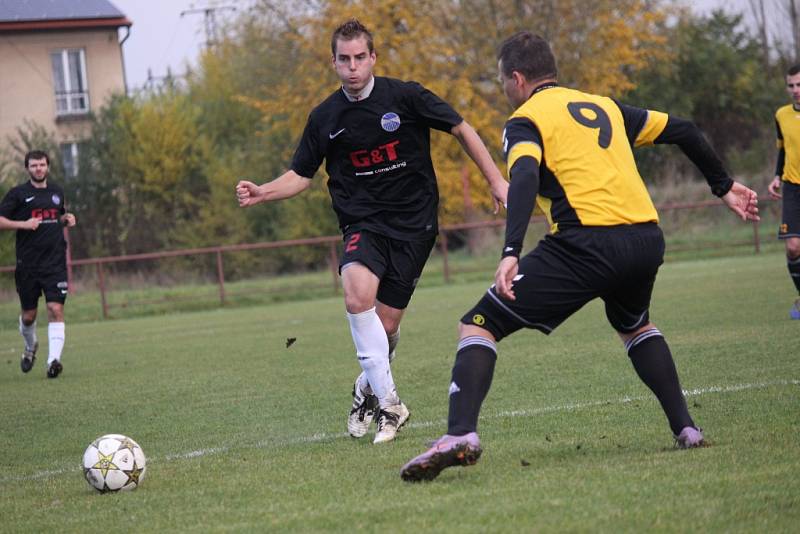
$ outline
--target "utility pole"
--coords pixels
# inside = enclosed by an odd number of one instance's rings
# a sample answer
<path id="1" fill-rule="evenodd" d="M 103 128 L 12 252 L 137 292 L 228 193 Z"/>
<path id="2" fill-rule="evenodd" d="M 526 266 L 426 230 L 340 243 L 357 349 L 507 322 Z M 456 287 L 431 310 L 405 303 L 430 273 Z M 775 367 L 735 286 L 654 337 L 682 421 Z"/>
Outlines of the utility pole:
<path id="1" fill-rule="evenodd" d="M 202 13 L 204 16 L 206 43 L 205 44 L 206 48 L 212 48 L 218 44 L 219 38 L 216 15 L 217 11 L 221 11 L 228 10 L 235 11 L 237 7 L 230 5 L 220 5 L 218 6 L 208 6 L 204 8 L 197 8 L 181 11 L 180 16 L 182 17 L 186 15 Z"/>

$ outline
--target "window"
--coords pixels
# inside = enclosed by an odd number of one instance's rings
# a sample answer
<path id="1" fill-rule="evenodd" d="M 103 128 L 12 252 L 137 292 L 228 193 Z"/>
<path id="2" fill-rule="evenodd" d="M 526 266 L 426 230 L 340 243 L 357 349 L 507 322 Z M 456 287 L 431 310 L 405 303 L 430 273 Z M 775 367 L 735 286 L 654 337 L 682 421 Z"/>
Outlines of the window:
<path id="1" fill-rule="evenodd" d="M 62 49 L 51 53 L 56 104 L 56 112 L 57 116 L 89 113 L 89 98 L 86 77 L 86 68 L 85 53 L 83 49 Z"/>
<path id="2" fill-rule="evenodd" d="M 64 169 L 65 179 L 76 177 L 79 171 L 78 166 L 79 143 L 71 143 L 64 143 L 60 145 L 62 162 Z"/>

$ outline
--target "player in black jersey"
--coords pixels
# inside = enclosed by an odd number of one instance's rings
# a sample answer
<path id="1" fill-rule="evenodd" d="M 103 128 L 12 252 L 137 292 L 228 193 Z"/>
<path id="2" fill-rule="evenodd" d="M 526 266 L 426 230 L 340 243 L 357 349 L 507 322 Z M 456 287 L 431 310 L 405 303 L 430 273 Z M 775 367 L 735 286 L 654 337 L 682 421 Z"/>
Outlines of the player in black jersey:
<path id="1" fill-rule="evenodd" d="M 328 188 L 344 239 L 344 253 L 340 261 L 346 311 L 362 374 L 355 380 L 352 405 L 348 417 L 348 431 L 354 438 L 365 435 L 377 410 L 376 443 L 392 440 L 410 414 L 397 393 L 389 364 L 394 355 L 399 333 L 399 324 L 437 236 L 438 189 L 430 154 L 430 128 L 453 134 L 487 179 L 496 204 L 504 202 L 508 186 L 477 133 L 452 107 L 418 83 L 373 76 L 376 55 L 370 31 L 353 18 L 335 30 L 332 37 L 332 64 L 343 86 L 312 110 L 288 171 L 276 179 L 260 186 L 248 181 L 240 181 L 236 188 L 240 207 L 291 197 L 307 189 L 323 160 L 329 177 Z"/>
<path id="2" fill-rule="evenodd" d="M 757 199 L 755 192 L 729 178 L 714 152 L 693 123 L 661 113 L 623 105 L 614 100 L 558 86 L 555 60 L 546 40 L 524 31 L 505 41 L 498 54 L 500 79 L 509 102 L 517 109 L 506 123 L 503 139 L 510 181 L 505 243 L 494 284 L 476 306 L 461 318 L 459 343 L 449 391 L 448 431 L 429 450 L 408 462 L 401 470 L 401 477 L 408 481 L 432 480 L 447 466 L 475 464 L 482 451 L 476 431 L 480 407 L 490 387 L 497 355 L 496 342 L 522 328 L 536 328 L 547 334 L 591 300 L 600 297 L 604 302 L 608 321 L 617 332 L 639 377 L 657 395 L 679 448 L 702 446 L 704 436 L 689 414 L 668 345 L 647 314 L 656 273 L 663 260 L 664 242 L 655 210 L 634 162 L 632 147 L 651 143 L 676 143 L 704 174 L 714 194 L 743 219 L 758 220 Z M 532 251 L 520 259 L 522 242 L 536 201 L 548 217 L 552 231 Z"/>
<path id="3" fill-rule="evenodd" d="M 49 378 L 56 378 L 63 368 L 60 360 L 65 338 L 64 312 L 63 308 L 67 293 L 66 243 L 62 227 L 76 225 L 76 217 L 66 211 L 64 193 L 61 187 L 49 181 L 49 159 L 46 153 L 41 151 L 30 151 L 24 158 L 25 166 L 30 178 L 28 182 L 11 189 L 0 202 L 0 230 L 16 230 L 16 267 L 15 274 L 16 286 L 21 305 L 19 327 L 25 346 L 21 361 L 21 370 L 26 373 L 33 367 L 38 347 L 36 332 L 36 321 L 39 296 L 44 293 L 48 314 L 48 326 L 49 352 L 46 373 Z"/>
<path id="4" fill-rule="evenodd" d="M 774 180 L 769 185 L 768 190 L 771 198 L 782 199 L 782 218 L 778 236 L 785 244 L 788 271 L 797 290 L 800 295 L 800 119 L 800 67 L 800 63 L 788 69 L 785 79 L 787 91 L 793 102 L 780 108 L 775 113 L 777 133 L 778 156 Z M 797 297 L 790 310 L 790 319 L 800 320 L 800 297 Z"/>

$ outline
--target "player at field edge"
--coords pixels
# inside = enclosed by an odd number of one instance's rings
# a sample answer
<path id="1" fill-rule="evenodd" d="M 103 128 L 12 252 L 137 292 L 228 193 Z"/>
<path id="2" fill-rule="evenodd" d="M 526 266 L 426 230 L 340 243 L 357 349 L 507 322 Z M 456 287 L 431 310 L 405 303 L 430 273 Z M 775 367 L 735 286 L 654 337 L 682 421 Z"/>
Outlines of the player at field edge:
<path id="1" fill-rule="evenodd" d="M 625 105 L 608 98 L 558 86 L 555 58 L 546 40 L 530 32 L 521 32 L 504 41 L 498 52 L 499 81 L 514 111 L 506 123 L 502 140 L 510 181 L 505 242 L 493 284 L 479 302 L 460 319 L 460 337 L 450 383 L 447 431 L 431 448 L 402 466 L 400 475 L 406 481 L 432 480 L 446 467 L 475 464 L 482 452 L 477 430 L 480 407 L 490 388 L 497 356 L 497 341 L 523 328 L 535 328 L 547 334 L 592 299 L 603 298 L 607 319 L 619 336 L 638 376 L 656 395 L 664 411 L 677 446 L 686 449 L 704 444 L 703 432 L 691 419 L 669 347 L 662 334 L 649 319 L 649 305 L 657 271 L 662 262 L 665 244 L 657 213 L 635 164 L 632 147 L 664 143 L 677 144 L 704 175 L 713 193 L 743 220 L 758 220 L 757 194 L 729 177 L 717 156 L 694 123 L 663 113 Z M 533 250 L 520 258 L 523 240 L 536 201 L 547 217 L 552 230 Z"/>
<path id="2" fill-rule="evenodd" d="M 35 150 L 27 153 L 24 158 L 24 164 L 30 178 L 26 183 L 13 187 L 0 202 L 0 230 L 16 230 L 16 259 L 15 282 L 21 306 L 19 329 L 24 341 L 24 349 L 21 359 L 21 369 L 23 373 L 29 372 L 34 364 L 38 347 L 36 324 L 39 297 L 44 293 L 48 318 L 48 356 L 46 376 L 54 379 L 62 372 L 61 356 L 65 341 L 64 306 L 68 290 L 66 258 L 66 242 L 62 228 L 75 226 L 76 220 L 75 215 L 66 211 L 64 191 L 61 187 L 49 180 L 49 157 L 44 151 Z"/>
<path id="3" fill-rule="evenodd" d="M 337 27 L 331 38 L 332 66 L 342 86 L 311 111 L 288 172 L 261 186 L 242 179 L 235 188 L 240 207 L 292 197 L 307 189 L 323 160 L 329 180 L 327 184 L 343 237 L 344 250 L 339 267 L 342 280 L 346 312 L 361 371 L 353 386 L 353 401 L 348 414 L 348 433 L 358 439 L 366 434 L 373 419 L 378 423 L 374 444 L 392 440 L 410 415 L 408 409 L 399 397 L 390 367 L 399 338 L 399 325 L 437 236 L 438 189 L 430 154 L 430 129 L 451 133 L 480 170 L 489 185 L 496 209 L 505 202 L 508 186 L 478 134 L 451 106 L 417 82 L 372 75 L 377 56 L 370 31 L 354 18 Z"/>
<path id="4" fill-rule="evenodd" d="M 799 294 L 800 294 L 800 63 L 789 68 L 785 76 L 786 89 L 793 103 L 780 107 L 775 114 L 778 153 L 775 176 L 767 188 L 770 196 L 775 199 L 782 199 L 782 215 L 778 233 L 778 238 L 784 241 L 789 274 Z M 800 320 L 800 297 L 799 295 L 790 309 L 790 319 Z"/>

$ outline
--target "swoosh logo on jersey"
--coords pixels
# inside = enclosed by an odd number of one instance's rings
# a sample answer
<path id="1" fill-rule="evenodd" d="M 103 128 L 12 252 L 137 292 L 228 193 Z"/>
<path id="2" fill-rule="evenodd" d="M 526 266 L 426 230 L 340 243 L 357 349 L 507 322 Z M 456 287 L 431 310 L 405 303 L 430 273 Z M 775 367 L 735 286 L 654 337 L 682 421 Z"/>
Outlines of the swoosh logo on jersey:
<path id="1" fill-rule="evenodd" d="M 331 140 L 338 136 L 340 134 L 345 131 L 346 128 L 343 128 L 338 131 L 334 133 L 329 133 L 329 137 Z"/>
<path id="2" fill-rule="evenodd" d="M 35 197 L 36 196 L 30 196 L 32 197 L 25 198 L 25 202 L 28 203 L 32 201 Z"/>

